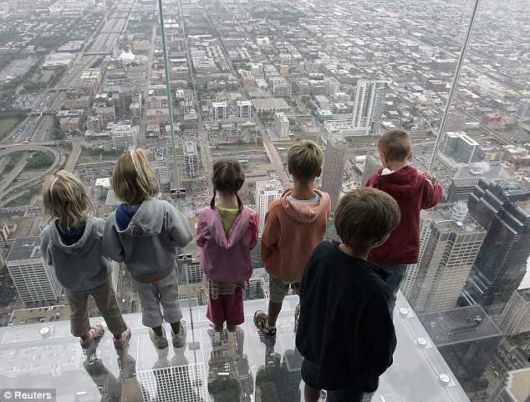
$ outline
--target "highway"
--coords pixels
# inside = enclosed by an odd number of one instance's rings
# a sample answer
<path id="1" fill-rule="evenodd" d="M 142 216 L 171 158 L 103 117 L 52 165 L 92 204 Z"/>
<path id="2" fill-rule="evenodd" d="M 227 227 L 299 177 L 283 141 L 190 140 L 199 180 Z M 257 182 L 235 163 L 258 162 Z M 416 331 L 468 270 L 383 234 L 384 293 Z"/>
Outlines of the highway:
<path id="1" fill-rule="evenodd" d="M 16 176 L 7 178 L 11 180 L 11 182 L 7 184 L 7 180 L 2 183 L 2 190 L 0 193 L 0 208 L 3 207 L 23 194 L 30 188 L 41 183 L 45 177 L 46 177 L 65 163 L 65 155 L 56 149 L 32 144 L 25 144 L 7 148 L 0 151 L 0 157 L 6 156 L 12 153 L 23 151 L 32 152 L 46 152 L 51 153 L 54 157 L 53 163 L 45 170 L 34 175 L 29 179 L 19 183 L 9 186 L 16 178 Z"/>
<path id="2" fill-rule="evenodd" d="M 77 163 L 82 151 L 82 149 L 81 145 L 77 142 L 73 142 L 73 147 L 68 159 L 65 165 L 64 169 L 68 171 L 73 171 Z"/>
<path id="3" fill-rule="evenodd" d="M 142 115 L 140 123 L 140 133 L 142 134 L 142 138 L 144 139 L 147 131 L 147 120 L 148 100 L 148 96 L 149 88 L 151 83 L 152 69 L 154 56 L 154 52 L 156 33 L 156 25 L 153 24 L 151 35 L 151 44 L 148 55 L 148 63 L 146 80 L 143 95 L 143 100 L 144 104 L 142 110 Z M 139 144 L 143 146 L 145 144 Z"/>
<path id="4" fill-rule="evenodd" d="M 197 111 L 198 121 L 198 128 L 199 146 L 204 174 L 209 175 L 213 170 L 213 162 L 210 147 L 208 136 L 203 127 L 203 123 L 202 112 L 197 100 L 199 99 L 198 94 L 195 75 L 189 46 L 189 39 L 186 33 L 181 1 L 179 0 L 178 1 L 179 12 L 181 25 L 185 38 L 188 67 L 192 84 L 194 99 L 193 99 L 195 110 Z M 210 179 L 205 180 L 208 184 L 210 190 L 213 190 L 213 186 Z"/>

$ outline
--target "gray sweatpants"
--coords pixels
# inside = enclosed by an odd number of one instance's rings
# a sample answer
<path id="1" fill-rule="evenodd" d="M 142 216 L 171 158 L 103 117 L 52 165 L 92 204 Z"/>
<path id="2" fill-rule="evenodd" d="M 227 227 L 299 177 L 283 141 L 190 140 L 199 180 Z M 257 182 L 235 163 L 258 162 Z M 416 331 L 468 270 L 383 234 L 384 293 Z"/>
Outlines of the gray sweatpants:
<path id="1" fill-rule="evenodd" d="M 134 281 L 134 284 L 139 296 L 142 306 L 142 322 L 144 326 L 151 328 L 155 328 L 161 325 L 164 319 L 170 323 L 174 323 L 179 322 L 182 318 L 182 313 L 178 299 L 178 287 L 176 273 L 173 273 L 155 282 L 145 283 Z"/>

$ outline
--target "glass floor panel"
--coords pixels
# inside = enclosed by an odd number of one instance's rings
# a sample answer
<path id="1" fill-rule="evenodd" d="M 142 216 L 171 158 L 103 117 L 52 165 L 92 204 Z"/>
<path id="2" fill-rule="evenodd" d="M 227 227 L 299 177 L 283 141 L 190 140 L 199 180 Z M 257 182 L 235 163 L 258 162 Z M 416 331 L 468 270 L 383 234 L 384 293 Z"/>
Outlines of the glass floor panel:
<path id="1" fill-rule="evenodd" d="M 252 317 L 255 310 L 266 309 L 267 300 L 254 300 L 245 302 L 246 321 L 236 334 L 219 337 L 212 336 L 203 306 L 183 310 L 188 330 L 188 345 L 182 349 L 167 348 L 158 352 L 151 343 L 147 329 L 141 325 L 141 314 L 126 315 L 125 319 L 132 329 L 131 344 L 127 356 L 121 356 L 122 370 L 118 366 L 118 357 L 113 347 L 111 334 L 106 333 L 97 350 L 97 354 L 88 359 L 84 356 L 76 339 L 69 334 L 69 321 L 61 321 L 0 328 L 0 388 L 56 388 L 57 401 L 155 401 L 164 402 L 187 401 L 271 401 L 292 402 L 301 400 L 303 383 L 300 376 L 301 357 L 294 347 L 294 311 L 298 300 L 298 296 L 287 296 L 278 324 L 278 332 L 275 344 L 260 337 L 253 324 Z M 468 401 L 467 397 L 405 300 L 400 294 L 398 299 L 395 320 L 398 337 L 398 346 L 391 369 L 382 377 L 379 389 L 371 400 L 379 402 L 417 402 Z M 170 327 L 166 324 L 166 332 L 170 334 Z"/>

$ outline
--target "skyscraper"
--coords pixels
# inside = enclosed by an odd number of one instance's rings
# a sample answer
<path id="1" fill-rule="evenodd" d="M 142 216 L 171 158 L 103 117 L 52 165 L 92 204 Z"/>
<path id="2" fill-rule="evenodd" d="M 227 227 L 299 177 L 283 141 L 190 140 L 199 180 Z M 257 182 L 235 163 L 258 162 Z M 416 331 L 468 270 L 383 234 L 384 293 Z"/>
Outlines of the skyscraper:
<path id="1" fill-rule="evenodd" d="M 274 179 L 267 181 L 257 181 L 255 195 L 256 211 L 259 217 L 259 226 L 260 236 L 263 231 L 265 221 L 265 217 L 269 206 L 272 201 L 280 197 L 283 191 L 281 183 L 279 180 Z"/>
<path id="2" fill-rule="evenodd" d="M 499 320 L 499 326 L 506 336 L 511 336 L 524 332 L 530 332 L 530 289 L 517 289 L 512 295 L 503 311 Z"/>
<path id="3" fill-rule="evenodd" d="M 6 259 L 6 265 L 8 269 L 21 300 L 27 305 L 48 304 L 56 301 L 62 291 L 62 287 L 57 279 L 53 268 L 45 264 L 41 258 L 40 249 L 40 237 L 27 237 L 17 239 L 12 246 Z"/>
<path id="4" fill-rule="evenodd" d="M 379 130 L 379 125 L 383 111 L 384 102 L 388 87 L 388 82 L 379 80 L 359 80 L 357 83 L 357 88 L 355 97 L 355 101 L 353 109 L 352 124 L 354 128 L 363 128 L 366 130 L 366 134 L 376 134 Z"/>
<path id="5" fill-rule="evenodd" d="M 527 260 L 530 253 L 530 190 L 522 188 L 517 182 L 502 180 L 485 180 L 481 179 L 469 199 L 468 203 L 470 214 L 488 231 L 467 282 L 463 296 L 471 303 L 480 303 L 489 314 L 500 314 L 513 293 L 519 286 L 526 272 Z"/>
<path id="6" fill-rule="evenodd" d="M 327 142 L 324 159 L 322 178 L 322 190 L 330 194 L 332 205 L 332 210 L 334 210 L 339 200 L 342 188 L 342 181 L 345 162 L 346 141 L 342 137 L 336 136 L 330 136 Z"/>
<path id="7" fill-rule="evenodd" d="M 364 187 L 372 175 L 378 171 L 381 166 L 381 162 L 379 156 L 379 152 L 373 151 L 374 152 L 369 152 L 366 156 L 361 182 L 361 186 Z"/>
<path id="8" fill-rule="evenodd" d="M 439 311 L 455 307 L 458 299 L 484 239 L 486 232 L 474 219 L 467 215 L 467 207 L 465 202 L 459 202 L 453 205 L 445 205 L 423 213 L 422 218 L 420 259 L 418 263 L 410 267 L 403 285 L 403 290 L 411 305 L 417 312 Z"/>

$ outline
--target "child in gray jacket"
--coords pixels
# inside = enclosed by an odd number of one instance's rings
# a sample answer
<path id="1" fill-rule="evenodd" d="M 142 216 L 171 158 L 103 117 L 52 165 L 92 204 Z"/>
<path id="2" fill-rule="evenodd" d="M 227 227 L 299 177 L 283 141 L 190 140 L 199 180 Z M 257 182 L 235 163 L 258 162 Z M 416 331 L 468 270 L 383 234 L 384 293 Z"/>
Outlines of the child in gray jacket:
<path id="1" fill-rule="evenodd" d="M 85 352 L 94 351 L 104 333 L 103 325 L 90 326 L 88 314 L 88 302 L 89 296 L 93 297 L 97 306 L 104 318 L 109 329 L 114 334 L 114 346 L 119 352 L 127 348 L 131 333 L 124 321 L 117 303 L 110 276 L 111 270 L 110 261 L 102 254 L 102 240 L 104 221 L 88 215 L 92 205 L 81 181 L 71 173 L 61 170 L 45 180 L 43 185 L 42 194 L 45 213 L 53 220 L 44 230 L 41 235 L 41 254 L 45 264 L 53 267 L 59 282 L 63 285 L 71 313 L 71 331 L 74 336 L 81 338 L 80 343 Z"/>
<path id="2" fill-rule="evenodd" d="M 123 201 L 106 221 L 103 244 L 105 254 L 116 261 L 124 262 L 132 277 L 142 305 L 142 324 L 149 328 L 150 338 L 157 349 L 164 349 L 169 345 L 162 324 L 164 319 L 171 324 L 173 346 L 177 348 L 183 347 L 186 342 L 186 327 L 181 324 L 182 314 L 178 300 L 178 289 L 175 265 L 178 247 L 183 247 L 191 241 L 192 237 L 186 218 L 168 202 L 152 198 L 160 191 L 155 172 L 148 159 L 148 151 L 141 149 L 135 149 L 122 155 L 118 160 L 113 170 L 112 186 L 117 198 Z"/>

